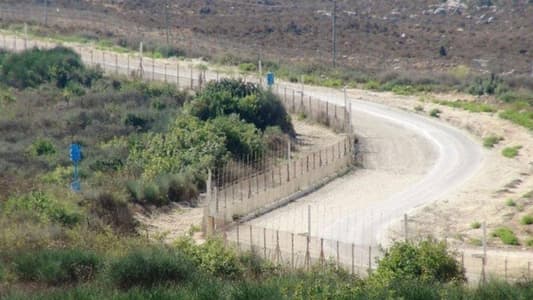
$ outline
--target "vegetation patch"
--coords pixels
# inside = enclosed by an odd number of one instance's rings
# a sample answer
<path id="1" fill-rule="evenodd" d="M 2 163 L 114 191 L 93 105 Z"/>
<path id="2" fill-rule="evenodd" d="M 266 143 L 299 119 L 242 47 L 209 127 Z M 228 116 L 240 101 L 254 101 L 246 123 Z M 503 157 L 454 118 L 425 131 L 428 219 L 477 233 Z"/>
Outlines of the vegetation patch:
<path id="1" fill-rule="evenodd" d="M 476 113 L 481 112 L 496 112 L 496 108 L 492 107 L 492 106 L 487 104 L 479 103 L 468 101 L 457 100 L 457 101 L 435 100 L 434 103 L 438 104 L 455 108 L 459 108 L 467 111 Z"/>
<path id="2" fill-rule="evenodd" d="M 500 117 L 504 119 L 508 120 L 516 124 L 524 127 L 530 130 L 533 130 L 533 112 L 529 111 L 523 111 L 507 110 L 501 113 L 500 112 Z"/>
<path id="3" fill-rule="evenodd" d="M 509 198 L 510 199 L 507 199 L 505 203 L 507 205 L 505 206 L 514 207 L 517 205 L 515 201 L 514 200 Z"/>
<path id="4" fill-rule="evenodd" d="M 93 278 L 102 266 L 102 260 L 98 255 L 90 251 L 77 249 L 49 249 L 43 250 L 36 253 L 29 253 L 21 254 L 15 258 L 14 263 L 15 270 L 20 279 L 26 281 L 30 281 L 41 282 L 54 285 L 72 283 L 89 280 Z"/>
<path id="5" fill-rule="evenodd" d="M 514 158 L 519 155 L 519 150 L 523 147 L 521 146 L 516 146 L 512 147 L 510 147 L 504 148 L 502 151 L 502 155 L 505 157 L 510 158 Z"/>
<path id="6" fill-rule="evenodd" d="M 430 116 L 436 118 L 440 118 L 440 116 L 442 112 L 441 110 L 434 108 L 436 109 L 432 109 L 429 113 Z"/>
<path id="7" fill-rule="evenodd" d="M 477 221 L 475 222 L 474 222 L 469 226 L 473 229 L 477 229 L 481 228 L 481 223 Z"/>
<path id="8" fill-rule="evenodd" d="M 521 224 L 525 225 L 529 225 L 533 224 L 533 215 L 526 215 L 522 217 L 520 223 L 521 221 Z"/>
<path id="9" fill-rule="evenodd" d="M 509 245 L 520 245 L 518 238 L 516 236 L 512 230 L 506 227 L 499 227 L 492 232 L 492 236 L 494 237 L 498 237 L 504 244 Z"/>
<path id="10" fill-rule="evenodd" d="M 494 135 L 490 135 L 490 136 L 484 138 L 483 141 L 483 146 L 487 148 L 492 148 L 499 143 L 504 140 L 504 138 L 499 136 Z"/>
<path id="11" fill-rule="evenodd" d="M 179 251 L 157 247 L 155 248 L 135 250 L 122 257 L 118 258 L 110 264 L 108 276 L 114 284 L 122 288 L 129 288 L 135 286 L 150 287 L 166 283 L 180 283 L 188 280 L 196 273 L 195 268 L 191 260 Z"/>

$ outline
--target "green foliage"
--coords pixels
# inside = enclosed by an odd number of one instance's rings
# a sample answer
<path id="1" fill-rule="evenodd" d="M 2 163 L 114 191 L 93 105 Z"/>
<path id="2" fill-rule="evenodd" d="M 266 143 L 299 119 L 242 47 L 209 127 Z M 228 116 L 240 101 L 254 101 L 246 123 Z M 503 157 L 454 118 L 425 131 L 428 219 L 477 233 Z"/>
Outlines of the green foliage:
<path id="1" fill-rule="evenodd" d="M 8 54 L 2 62 L 2 67 L 0 73 L 0 79 L 4 82 L 11 86 L 19 88 L 34 87 L 47 82 L 52 82 L 59 88 L 64 88 L 68 85 L 74 82 L 87 86 L 91 86 L 92 81 L 102 76 L 97 72 L 86 72 L 84 67 L 78 54 L 71 50 L 66 48 L 57 47 L 49 50 L 41 50 L 36 48 L 19 53 Z"/>
<path id="2" fill-rule="evenodd" d="M 240 70 L 244 72 L 255 72 L 257 69 L 256 65 L 252 63 L 242 63 L 238 65 L 239 69 Z"/>
<path id="3" fill-rule="evenodd" d="M 185 115 L 179 115 L 166 133 L 149 133 L 141 142 L 141 144 L 132 148 L 128 160 L 130 167 L 142 171 L 144 179 L 153 179 L 162 174 L 179 174 L 184 172 L 201 173 L 226 159 L 228 155 L 226 148 L 225 149 L 226 138 L 217 134 L 217 131 L 210 122 L 203 122 L 197 118 Z"/>
<path id="4" fill-rule="evenodd" d="M 154 247 L 147 249 L 142 249 L 134 250 L 124 256 L 117 259 L 110 264 L 108 275 L 111 281 L 116 285 L 122 288 L 129 288 L 134 286 L 151 287 L 166 283 L 180 283 L 188 280 L 193 276 L 196 271 L 193 262 L 185 255 L 179 251 L 168 249 L 161 247 Z"/>
<path id="5" fill-rule="evenodd" d="M 490 105 L 486 104 L 473 102 L 469 101 L 462 101 L 460 100 L 456 101 L 436 100 L 438 101 L 433 101 L 438 104 L 456 108 L 460 108 L 467 111 L 472 112 L 478 113 L 479 112 L 495 112 L 496 110 L 495 108 Z"/>
<path id="6" fill-rule="evenodd" d="M 506 205 L 510 207 L 514 207 L 516 206 L 516 202 L 512 199 L 507 199 L 506 201 Z"/>
<path id="7" fill-rule="evenodd" d="M 132 200 L 139 203 L 150 204 L 160 206 L 168 204 L 170 202 L 192 201 L 198 197 L 198 183 L 193 174 L 187 173 L 181 173 L 183 174 L 176 175 L 162 174 L 153 180 L 145 181 L 140 180 L 127 182 L 126 187 Z"/>
<path id="8" fill-rule="evenodd" d="M 190 110 L 192 115 L 196 116 L 202 120 L 207 120 L 222 116 L 237 114 L 239 118 L 249 123 L 253 123 L 258 129 L 263 130 L 269 126 L 279 126 L 286 133 L 293 135 L 295 134 L 289 116 L 278 97 L 268 91 L 261 90 L 257 85 L 237 80 L 225 79 L 218 82 L 209 82 L 204 90 L 192 101 Z"/>
<path id="9" fill-rule="evenodd" d="M 224 116 L 218 117 L 210 121 L 217 132 L 217 136 L 225 137 L 225 148 L 237 158 L 244 157 L 251 155 L 261 156 L 265 151 L 265 145 L 262 139 L 262 135 L 259 131 L 253 124 L 247 123 L 239 119 L 237 115 L 232 115 L 228 116 Z"/>
<path id="10" fill-rule="evenodd" d="M 529 225 L 533 224 L 533 215 L 526 215 L 522 217 L 520 223 L 521 221 L 521 224 L 525 225 Z"/>
<path id="11" fill-rule="evenodd" d="M 223 243 L 217 240 L 210 240 L 200 245 L 195 245 L 193 241 L 189 239 L 182 239 L 177 242 L 177 247 L 186 254 L 191 257 L 197 266 L 202 270 L 210 274 L 226 278 L 238 278 L 242 276 L 243 270 L 240 264 L 237 256 L 234 251 L 232 251 L 224 247 Z"/>
<path id="12" fill-rule="evenodd" d="M 432 117 L 439 118 L 441 113 L 442 113 L 442 111 L 438 109 L 434 108 L 436 109 L 432 109 L 429 113 L 430 116 Z"/>
<path id="13" fill-rule="evenodd" d="M 93 278 L 101 267 L 102 261 L 98 255 L 90 251 L 75 249 L 48 249 L 33 253 L 26 253 L 18 255 L 14 261 L 14 268 L 19 278 L 25 281 L 33 281 L 56 285 L 89 280 Z"/>
<path id="14" fill-rule="evenodd" d="M 492 148 L 499 143 L 504 140 L 504 138 L 499 136 L 491 135 L 492 136 L 485 137 L 483 140 L 483 146 L 487 148 Z"/>
<path id="15" fill-rule="evenodd" d="M 504 244 L 509 245 L 520 245 L 518 239 L 512 230 L 508 228 L 504 227 L 499 227 L 492 232 L 492 236 L 500 238 L 500 239 Z"/>
<path id="16" fill-rule="evenodd" d="M 33 155 L 38 156 L 47 156 L 52 155 L 56 153 L 56 149 L 52 142 L 50 140 L 42 139 L 36 139 L 32 144 L 30 151 Z"/>
<path id="17" fill-rule="evenodd" d="M 531 239 L 529 239 L 526 241 L 526 245 L 529 247 L 533 247 L 533 239 L 529 238 Z"/>
<path id="18" fill-rule="evenodd" d="M 510 147 L 504 148 L 502 151 L 502 155 L 505 157 L 510 158 L 514 158 L 519 154 L 519 150 L 523 147 L 521 146 L 516 146 L 512 147 Z"/>
<path id="19" fill-rule="evenodd" d="M 445 242 L 438 242 L 434 240 L 425 240 L 416 244 L 408 242 L 397 242 L 386 252 L 384 257 L 380 261 L 378 267 L 372 279 L 385 284 L 398 280 L 416 280 L 432 282 L 439 282 L 462 281 L 465 279 L 464 271 L 452 255 L 448 253 Z"/>
<path id="20" fill-rule="evenodd" d="M 474 222 L 469 226 L 473 229 L 477 229 L 481 228 L 481 223 L 477 221 L 475 222 Z"/>
<path id="21" fill-rule="evenodd" d="M 424 111 L 424 107 L 420 105 L 416 105 L 414 108 L 415 111 L 418 112 L 422 112 Z"/>
<path id="22" fill-rule="evenodd" d="M 523 111 L 507 110 L 501 113 L 500 112 L 500 117 L 504 119 L 508 120 L 516 124 L 524 127 L 530 130 L 533 130 L 533 112 L 531 111 Z"/>
<path id="23" fill-rule="evenodd" d="M 35 217 L 40 220 L 47 220 L 65 225 L 72 226 L 76 224 L 80 221 L 80 214 L 60 203 L 51 196 L 42 192 L 34 192 L 18 197 L 10 197 L 6 203 L 2 207 L 6 213 L 11 214 L 17 213 Z"/>

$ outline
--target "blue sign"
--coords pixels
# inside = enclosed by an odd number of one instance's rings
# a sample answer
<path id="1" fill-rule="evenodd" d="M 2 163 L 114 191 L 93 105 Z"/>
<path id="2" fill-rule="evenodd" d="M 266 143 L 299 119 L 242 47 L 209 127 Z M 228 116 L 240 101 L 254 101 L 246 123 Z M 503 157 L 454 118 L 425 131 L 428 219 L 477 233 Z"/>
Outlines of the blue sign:
<path id="1" fill-rule="evenodd" d="M 269 87 L 270 85 L 270 87 L 274 85 L 275 79 L 274 74 L 272 72 L 268 72 L 267 75 L 267 83 Z"/>
<path id="2" fill-rule="evenodd" d="M 70 159 L 75 163 L 80 162 L 82 157 L 81 148 L 82 147 L 78 144 L 71 144 L 70 147 Z"/>
<path id="3" fill-rule="evenodd" d="M 78 164 L 81 160 L 82 159 L 82 155 L 81 146 L 78 144 L 71 144 L 70 147 L 69 154 L 70 158 L 74 165 L 74 169 L 73 180 L 71 184 L 71 189 L 75 192 L 79 192 L 81 189 L 81 184 L 78 172 Z"/>

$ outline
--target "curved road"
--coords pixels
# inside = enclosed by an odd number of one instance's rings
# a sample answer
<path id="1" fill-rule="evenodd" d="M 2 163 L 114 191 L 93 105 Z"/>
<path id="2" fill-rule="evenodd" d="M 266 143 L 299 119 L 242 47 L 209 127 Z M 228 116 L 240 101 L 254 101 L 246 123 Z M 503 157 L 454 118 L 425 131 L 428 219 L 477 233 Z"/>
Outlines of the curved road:
<path id="1" fill-rule="evenodd" d="M 254 225 L 300 233 L 307 233 L 307 208 L 311 206 L 311 235 L 344 242 L 362 245 L 375 245 L 385 238 L 386 229 L 391 222 L 401 217 L 411 209 L 437 200 L 442 196 L 455 190 L 480 168 L 484 156 L 481 146 L 470 138 L 468 134 L 437 120 L 363 100 L 351 100 L 355 133 L 360 137 L 363 160 L 363 168 L 333 182 L 316 192 L 284 207 L 251 221 Z M 330 89 L 305 87 L 306 93 L 336 103 L 344 103 L 343 94 Z"/>

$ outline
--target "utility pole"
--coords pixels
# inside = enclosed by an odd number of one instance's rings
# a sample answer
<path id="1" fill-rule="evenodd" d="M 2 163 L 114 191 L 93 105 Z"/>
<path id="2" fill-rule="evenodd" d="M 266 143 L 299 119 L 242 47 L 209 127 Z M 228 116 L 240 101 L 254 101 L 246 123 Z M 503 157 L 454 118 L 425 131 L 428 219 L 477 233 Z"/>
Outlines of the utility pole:
<path id="1" fill-rule="evenodd" d="M 47 26 L 48 16 L 48 8 L 49 0 L 44 0 L 44 25 Z"/>
<path id="2" fill-rule="evenodd" d="M 169 9 L 170 9 L 169 5 L 168 0 L 166 0 L 165 3 L 165 14 L 166 32 L 166 38 L 167 48 L 169 48 L 170 44 L 170 37 L 169 28 Z"/>
<path id="3" fill-rule="evenodd" d="M 336 21 L 337 15 L 336 17 L 337 5 L 337 1 L 335 0 L 334 3 L 332 14 L 332 59 L 334 69 L 336 66 L 336 51 L 337 53 L 336 44 Z"/>

